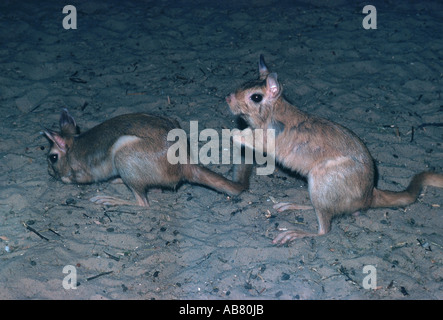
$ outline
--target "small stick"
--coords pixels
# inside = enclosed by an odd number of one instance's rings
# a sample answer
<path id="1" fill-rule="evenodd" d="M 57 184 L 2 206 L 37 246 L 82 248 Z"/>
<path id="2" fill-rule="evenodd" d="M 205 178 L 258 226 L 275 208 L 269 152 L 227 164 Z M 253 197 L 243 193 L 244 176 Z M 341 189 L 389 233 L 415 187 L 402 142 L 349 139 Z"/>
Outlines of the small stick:
<path id="1" fill-rule="evenodd" d="M 399 139 L 400 140 L 401 140 L 400 136 L 400 132 L 398 127 L 395 127 L 395 131 L 396 135 Z"/>
<path id="2" fill-rule="evenodd" d="M 58 232 L 53 230 L 53 229 L 50 228 L 47 230 L 55 234 L 60 237 L 62 236 L 58 233 Z"/>
<path id="3" fill-rule="evenodd" d="M 137 212 L 133 212 L 120 210 L 116 211 L 118 210 L 107 210 L 107 212 L 112 212 L 127 213 L 133 215 L 137 215 Z M 154 201 L 156 200 L 151 200 Z"/>
<path id="4" fill-rule="evenodd" d="M 347 278 L 346 281 L 349 281 L 354 284 L 357 284 L 350 276 L 348 271 L 347 271 L 345 267 L 341 266 L 339 269 L 339 272 Z"/>
<path id="5" fill-rule="evenodd" d="M 59 205 L 64 206 L 65 206 L 81 209 L 85 209 L 85 207 L 75 205 L 71 204 L 68 204 L 62 203 Z"/>
<path id="6" fill-rule="evenodd" d="M 90 281 L 99 277 L 113 273 L 113 271 L 108 271 L 110 272 L 104 272 L 94 276 L 87 278 L 86 281 Z"/>
<path id="7" fill-rule="evenodd" d="M 34 233 L 41 238 L 47 241 L 49 241 L 49 239 L 42 235 L 33 228 L 29 226 L 24 222 L 23 223 L 23 224 L 27 230 L 28 230 Z"/>
<path id="8" fill-rule="evenodd" d="M 107 213 L 108 212 L 104 212 L 104 216 L 106 216 L 109 220 L 111 223 L 112 221 L 110 217 Z"/>
<path id="9" fill-rule="evenodd" d="M 87 83 L 87 81 L 77 77 L 70 77 L 69 80 L 76 83 Z"/>
<path id="10" fill-rule="evenodd" d="M 37 105 L 30 110 L 29 112 L 33 112 L 34 111 L 42 105 L 40 104 Z"/>
<path id="11" fill-rule="evenodd" d="M 81 108 L 81 112 L 82 110 L 83 112 L 88 105 L 88 102 L 85 101 Z"/>
<path id="12" fill-rule="evenodd" d="M 110 254 L 111 253 L 109 253 L 105 251 L 104 252 L 105 254 L 109 256 L 109 258 L 114 259 L 112 260 L 119 261 L 120 259 L 120 258 Z"/>

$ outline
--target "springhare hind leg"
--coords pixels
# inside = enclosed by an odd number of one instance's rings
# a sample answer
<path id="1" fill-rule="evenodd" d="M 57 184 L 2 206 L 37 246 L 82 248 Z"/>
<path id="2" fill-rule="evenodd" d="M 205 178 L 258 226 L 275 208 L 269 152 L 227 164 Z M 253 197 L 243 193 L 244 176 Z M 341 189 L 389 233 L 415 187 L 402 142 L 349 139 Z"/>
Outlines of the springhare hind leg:
<path id="1" fill-rule="evenodd" d="M 306 237 L 313 237 L 323 235 L 330 231 L 331 220 L 330 216 L 321 212 L 316 209 L 318 224 L 318 233 L 311 233 L 303 231 L 291 230 L 280 233 L 273 241 L 273 244 L 281 245 L 294 240 Z"/>

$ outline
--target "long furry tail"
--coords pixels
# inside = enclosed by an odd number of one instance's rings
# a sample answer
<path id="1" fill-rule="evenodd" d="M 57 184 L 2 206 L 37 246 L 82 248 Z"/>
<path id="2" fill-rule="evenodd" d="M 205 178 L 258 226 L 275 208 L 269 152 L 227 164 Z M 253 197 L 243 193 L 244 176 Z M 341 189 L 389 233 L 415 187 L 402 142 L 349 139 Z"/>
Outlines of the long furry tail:
<path id="1" fill-rule="evenodd" d="M 435 173 L 429 172 L 421 172 L 423 173 L 416 174 L 413 178 L 406 190 L 401 192 L 396 192 L 383 190 L 379 190 L 374 187 L 372 201 L 370 206 L 371 208 L 390 207 L 402 207 L 406 206 L 415 202 L 421 191 L 425 186 L 432 186 L 436 187 L 443 188 L 443 175 Z"/>

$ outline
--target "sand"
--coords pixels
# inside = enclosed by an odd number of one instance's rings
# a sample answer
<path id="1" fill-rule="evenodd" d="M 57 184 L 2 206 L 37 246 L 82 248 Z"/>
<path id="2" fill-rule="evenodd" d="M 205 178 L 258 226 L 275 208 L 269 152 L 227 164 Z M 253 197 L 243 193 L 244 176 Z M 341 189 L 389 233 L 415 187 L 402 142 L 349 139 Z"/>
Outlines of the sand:
<path id="1" fill-rule="evenodd" d="M 72 1 L 77 10 L 77 30 L 63 29 L 63 1 L 2 1 L 0 5 L 0 69 L 1 129 L 0 142 L 0 299 L 443 299 L 443 190 L 429 187 L 416 203 L 404 209 L 378 209 L 334 220 L 331 233 L 323 237 L 302 239 L 280 247 L 271 244 L 274 236 L 286 229 L 316 230 L 316 218 L 313 210 L 275 212 L 272 200 L 310 205 L 305 180 L 280 168 L 268 176 L 252 175 L 250 190 L 234 199 L 199 186 L 184 184 L 176 190 L 149 191 L 150 210 L 134 206 L 105 207 L 91 203 L 88 199 L 98 193 L 134 200 L 126 186 L 105 182 L 91 185 L 67 185 L 48 176 L 47 167 L 48 142 L 40 133 L 44 127 L 56 129 L 61 108 L 66 106 L 84 130 L 112 117 L 129 112 L 144 112 L 173 117 L 188 131 L 190 121 L 199 120 L 199 128 L 236 128 L 236 121 L 223 98 L 243 82 L 257 77 L 258 56 L 263 53 L 271 70 L 277 72 L 287 98 L 301 109 L 327 118 L 352 129 L 367 145 L 377 163 L 380 189 L 404 190 L 413 174 L 427 169 L 442 172 L 443 138 L 442 57 L 443 4 L 439 1 L 371 1 L 377 10 L 377 29 L 364 29 L 362 8 L 368 3 L 356 1 L 253 1 L 217 1 Z M 62 271 L 67 265 L 77 272 L 77 289 L 64 289 L 62 280 L 74 274 Z M 364 273 L 364 266 L 373 266 L 377 276 L 374 288 L 367 288 L 369 273 Z M 231 165 L 210 164 L 210 169 L 230 177 Z"/>

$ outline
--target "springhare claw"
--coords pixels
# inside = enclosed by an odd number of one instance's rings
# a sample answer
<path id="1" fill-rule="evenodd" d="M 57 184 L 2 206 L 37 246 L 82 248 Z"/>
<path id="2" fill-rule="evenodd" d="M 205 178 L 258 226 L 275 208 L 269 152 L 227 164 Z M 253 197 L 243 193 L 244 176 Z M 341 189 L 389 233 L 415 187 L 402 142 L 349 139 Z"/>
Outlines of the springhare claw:
<path id="1" fill-rule="evenodd" d="M 293 240 L 302 238 L 307 237 L 318 236 L 318 234 L 314 234 L 301 231 L 286 231 L 281 233 L 274 238 L 273 243 L 273 244 L 282 245 Z"/>
<path id="2" fill-rule="evenodd" d="M 278 212 L 282 212 L 288 210 L 309 210 L 314 208 L 311 206 L 299 205 L 292 203 L 281 202 L 274 205 L 273 208 L 277 210 Z"/>
<path id="3" fill-rule="evenodd" d="M 103 195 L 101 196 L 96 196 L 89 199 L 90 201 L 95 203 L 98 204 L 109 206 L 126 205 L 134 205 L 134 203 L 113 197 L 109 196 L 105 196 Z"/>

